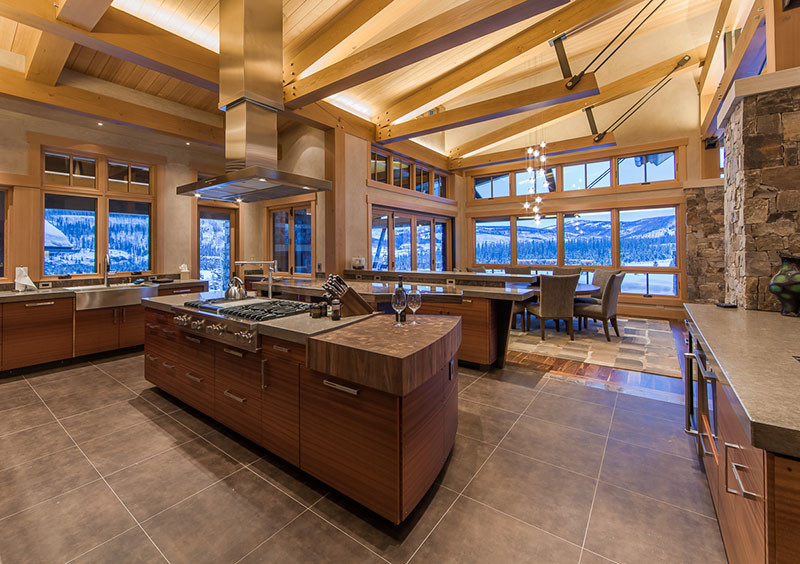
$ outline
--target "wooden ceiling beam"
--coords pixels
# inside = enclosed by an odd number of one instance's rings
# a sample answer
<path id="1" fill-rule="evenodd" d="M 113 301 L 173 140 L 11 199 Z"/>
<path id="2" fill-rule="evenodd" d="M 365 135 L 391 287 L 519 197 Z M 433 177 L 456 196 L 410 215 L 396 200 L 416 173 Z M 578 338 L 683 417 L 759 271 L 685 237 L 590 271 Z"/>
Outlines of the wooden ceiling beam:
<path id="1" fill-rule="evenodd" d="M 386 8 L 391 4 L 393 0 L 357 0 L 346 6 L 321 33 L 317 34 L 295 55 L 286 58 L 284 65 L 284 82 L 287 83 L 299 77 L 304 71 Z"/>
<path id="2" fill-rule="evenodd" d="M 718 45 L 723 36 L 725 23 L 733 0 L 721 0 L 717 13 L 707 51 L 704 60 L 705 62 L 701 72 L 698 84 L 698 91 L 702 93 L 716 53 Z"/>
<path id="3" fill-rule="evenodd" d="M 214 92 L 218 92 L 219 57 L 216 53 L 117 9 L 109 8 L 91 32 L 74 25 L 56 19 L 56 9 L 51 0 L 0 0 L 0 16 L 4 17 L 110 55 L 160 72 Z"/>
<path id="4" fill-rule="evenodd" d="M 565 103 L 557 106 L 545 109 L 530 116 L 509 124 L 455 147 L 449 151 L 451 158 L 465 157 L 497 145 L 507 140 L 550 122 L 564 118 L 587 107 L 600 105 L 640 91 L 655 84 L 671 71 L 684 56 L 688 55 L 691 59 L 671 76 L 696 68 L 701 62 L 707 46 L 702 46 L 667 59 L 623 78 L 600 87 L 600 94 L 579 100 Z"/>
<path id="5" fill-rule="evenodd" d="M 224 129 L 179 117 L 169 113 L 151 109 L 133 103 L 80 89 L 62 85 L 52 86 L 25 79 L 24 74 L 0 68 L 0 94 L 17 98 L 25 99 L 89 116 L 105 121 L 140 127 L 186 139 L 216 145 L 222 145 L 224 141 Z"/>
<path id="6" fill-rule="evenodd" d="M 25 78 L 48 85 L 55 85 L 62 71 L 73 46 L 73 41 L 45 32 L 37 30 L 38 40 L 30 53 L 26 55 L 26 65 Z"/>
<path id="7" fill-rule="evenodd" d="M 404 67 L 541 13 L 566 2 L 568 0 L 496 0 L 489 2 L 482 0 L 470 0 L 445 12 L 317 72 L 284 86 L 284 104 L 290 108 L 298 108 Z"/>
<path id="8" fill-rule="evenodd" d="M 378 125 L 385 126 L 395 122 L 437 102 L 441 98 L 458 89 L 467 86 L 497 67 L 514 59 L 548 40 L 566 33 L 572 29 L 590 20 L 594 21 L 608 14 L 617 13 L 620 8 L 635 5 L 640 0 L 574 0 L 553 14 L 538 21 L 528 28 L 479 55 L 418 88 L 413 92 L 398 99 L 376 117 Z"/>
<path id="9" fill-rule="evenodd" d="M 61 21 L 71 24 L 87 31 L 91 31 L 110 7 L 113 0 L 60 0 L 56 13 L 56 18 Z"/>
<path id="10" fill-rule="evenodd" d="M 377 128 L 376 141 L 387 143 L 460 127 L 543 108 L 550 107 L 595 95 L 599 92 L 594 73 L 588 73 L 571 91 L 565 87 L 567 79 L 563 79 L 505 95 L 400 123 Z"/>
<path id="11" fill-rule="evenodd" d="M 526 147 L 462 158 L 448 158 L 448 170 L 458 170 L 527 160 Z M 547 143 L 546 152 L 548 159 L 552 156 L 609 147 L 617 144 L 613 133 L 607 133 L 600 143 L 594 141 L 595 136 L 591 135 Z"/>

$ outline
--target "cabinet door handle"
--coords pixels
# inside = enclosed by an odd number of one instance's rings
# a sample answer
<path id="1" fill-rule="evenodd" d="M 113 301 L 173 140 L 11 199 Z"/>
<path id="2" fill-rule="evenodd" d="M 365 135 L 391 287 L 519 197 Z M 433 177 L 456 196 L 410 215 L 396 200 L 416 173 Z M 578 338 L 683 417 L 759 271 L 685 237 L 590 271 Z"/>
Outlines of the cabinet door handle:
<path id="1" fill-rule="evenodd" d="M 684 432 L 689 435 L 698 436 L 698 430 L 692 427 L 692 418 L 694 415 L 694 402 L 693 385 L 694 379 L 693 362 L 696 358 L 692 352 L 688 352 L 684 353 L 685 375 L 685 381 L 685 419 Z"/>
<path id="2" fill-rule="evenodd" d="M 25 306 L 26 308 L 39 307 L 50 306 L 55 305 L 55 301 L 50 301 L 48 302 L 42 302 L 26 303 Z"/>
<path id="3" fill-rule="evenodd" d="M 190 293 L 192 289 L 190 288 L 186 288 L 188 289 L 179 289 L 173 290 L 172 294 Z"/>
<path id="4" fill-rule="evenodd" d="M 239 357 L 239 358 L 243 358 L 244 354 L 242 352 L 227 348 L 223 348 L 223 351 L 228 354 Z"/>
<path id="5" fill-rule="evenodd" d="M 471 299 L 462 299 L 462 303 L 473 303 L 473 300 Z"/>
<path id="6" fill-rule="evenodd" d="M 204 379 L 202 378 L 197 377 L 192 374 L 188 372 L 184 374 L 188 379 L 194 382 L 198 383 L 202 383 Z"/>
<path id="7" fill-rule="evenodd" d="M 151 362 L 156 362 L 158 359 L 159 358 L 148 354 L 147 357 Z"/>
<path id="8" fill-rule="evenodd" d="M 114 308 L 113 311 L 113 324 L 118 324 L 118 308 Z"/>
<path id="9" fill-rule="evenodd" d="M 125 323 L 126 323 L 126 309 L 124 306 L 122 309 L 121 307 L 122 317 L 122 322 Z"/>
<path id="10" fill-rule="evenodd" d="M 287 353 L 287 354 L 290 353 L 290 349 L 288 348 L 277 345 L 273 345 L 273 349 L 280 352 Z"/>
<path id="11" fill-rule="evenodd" d="M 246 402 L 246 398 L 244 398 L 237 396 L 233 394 L 228 390 L 226 390 L 223 392 L 225 396 L 230 398 L 239 403 L 243 404 Z"/>
<path id="12" fill-rule="evenodd" d="M 185 339 L 188 341 L 199 344 L 201 343 L 201 340 L 197 338 L 189 336 L 185 336 Z"/>
<path id="13" fill-rule="evenodd" d="M 147 323 L 146 326 L 147 328 L 152 329 L 158 329 L 158 325 L 150 323 Z"/>
<path id="14" fill-rule="evenodd" d="M 175 334 L 175 331 L 164 328 L 161 329 L 164 334 L 171 334 L 169 335 Z"/>
<path id="15" fill-rule="evenodd" d="M 261 387 L 262 389 L 266 389 L 265 378 L 265 366 L 268 361 L 268 359 L 262 359 L 261 362 Z"/>
<path id="16" fill-rule="evenodd" d="M 728 450 L 731 449 L 743 450 L 741 446 L 735 444 L 724 442 L 725 454 L 725 465 L 726 469 L 725 482 L 726 492 L 733 495 L 740 495 L 746 499 L 751 500 L 760 500 L 761 496 L 745 489 L 744 485 L 739 472 L 740 470 L 744 471 L 748 470 L 748 467 L 742 464 L 734 462 L 728 462 Z M 738 491 L 729 487 L 728 482 L 728 467 L 729 465 L 739 489 Z"/>
<path id="17" fill-rule="evenodd" d="M 173 369 L 176 367 L 173 365 L 169 364 L 165 362 L 162 362 L 162 364 L 165 368 L 169 369 Z"/>
<path id="18" fill-rule="evenodd" d="M 331 381 L 327 380 L 323 380 L 324 385 L 333 389 L 347 393 L 351 395 L 357 396 L 360 390 L 353 388 L 347 387 Z"/>

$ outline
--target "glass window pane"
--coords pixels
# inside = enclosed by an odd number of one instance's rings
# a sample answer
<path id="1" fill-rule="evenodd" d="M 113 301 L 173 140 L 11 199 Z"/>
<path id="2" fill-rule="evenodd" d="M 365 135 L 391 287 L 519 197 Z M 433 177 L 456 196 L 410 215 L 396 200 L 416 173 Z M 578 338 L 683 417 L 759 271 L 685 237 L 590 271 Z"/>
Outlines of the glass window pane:
<path id="1" fill-rule="evenodd" d="M 618 159 L 618 184 L 623 185 L 643 183 L 645 181 L 644 160 L 643 156 L 629 157 Z"/>
<path id="2" fill-rule="evenodd" d="M 587 188 L 603 188 L 611 186 L 610 169 L 611 165 L 610 161 L 586 163 L 586 170 Z"/>
<path id="3" fill-rule="evenodd" d="M 586 185 L 585 178 L 585 165 L 581 164 L 576 165 L 563 166 L 563 187 L 564 191 L 580 190 L 585 189 Z"/>
<path id="4" fill-rule="evenodd" d="M 386 183 L 387 181 L 387 175 L 388 157 L 377 153 L 372 153 L 372 178 L 376 181 Z"/>
<path id="5" fill-rule="evenodd" d="M 620 210 L 620 243 L 621 265 L 626 266 L 671 267 L 677 266 L 676 208 L 659 208 L 661 209 Z"/>
<path id="6" fill-rule="evenodd" d="M 72 162 L 72 185 L 76 186 L 92 188 L 96 187 L 96 163 L 94 159 L 73 157 Z"/>
<path id="7" fill-rule="evenodd" d="M 433 194 L 440 197 L 445 198 L 447 197 L 447 186 L 446 188 L 447 181 L 446 177 L 435 173 L 434 178 L 434 190 Z"/>
<path id="8" fill-rule="evenodd" d="M 591 265 L 608 266 L 612 265 L 611 212 L 578 213 L 573 216 L 565 215 L 564 226 L 565 263 L 572 265 Z"/>
<path id="9" fill-rule="evenodd" d="M 97 272 L 96 263 L 96 211 L 97 201 L 93 198 L 51 194 L 46 194 L 44 214 L 44 275 L 88 274 Z"/>
<path id="10" fill-rule="evenodd" d="M 288 209 L 283 211 L 276 211 L 272 213 L 273 222 L 272 225 L 272 258 L 277 261 L 276 266 L 276 270 L 280 272 L 289 272 L 289 225 L 290 213 Z"/>
<path id="11" fill-rule="evenodd" d="M 507 219 L 503 220 L 475 220 L 475 248 L 476 264 L 510 264 L 511 260 L 511 239 L 510 220 Z"/>
<path id="12" fill-rule="evenodd" d="M 293 213 L 294 217 L 294 272 L 302 274 L 310 274 L 312 270 L 312 217 L 309 209 L 295 209 Z"/>
<path id="13" fill-rule="evenodd" d="M 372 270 L 377 270 L 388 271 L 388 256 L 389 240 L 388 224 L 389 218 L 388 214 L 377 214 L 372 217 L 371 249 L 372 255 L 371 259 L 372 265 Z"/>
<path id="14" fill-rule="evenodd" d="M 649 295 L 668 296 L 677 296 L 677 275 L 671 274 L 649 273 Z"/>
<path id="15" fill-rule="evenodd" d="M 148 167 L 132 166 L 130 167 L 131 183 L 131 192 L 142 193 L 146 194 L 150 193 L 150 170 Z"/>
<path id="16" fill-rule="evenodd" d="M 448 252 L 447 229 L 447 225 L 445 222 L 437 221 L 435 223 L 435 271 L 443 271 L 447 268 L 446 259 L 446 253 Z"/>
<path id="17" fill-rule="evenodd" d="M 110 268 L 111 272 L 130 272 L 151 270 L 150 263 L 151 204 L 147 202 L 138 202 L 115 200 L 109 200 L 108 244 L 109 248 Z"/>
<path id="18" fill-rule="evenodd" d="M 200 210 L 199 215 L 199 260 L 200 279 L 209 281 L 209 291 L 222 291 L 227 289 L 231 275 L 231 217 L 229 213 Z"/>
<path id="19" fill-rule="evenodd" d="M 646 178 L 647 182 L 653 182 L 671 180 L 675 180 L 675 163 L 674 152 L 669 152 L 647 155 L 646 160 Z"/>
<path id="20" fill-rule="evenodd" d="M 50 153 L 45 153 L 45 169 L 44 180 L 46 184 L 65 185 L 69 185 L 70 179 L 70 156 Z"/>
<path id="21" fill-rule="evenodd" d="M 430 220 L 424 219 L 417 219 L 417 239 L 416 243 L 417 261 L 417 270 L 422 271 L 431 271 L 431 224 Z"/>
<path id="22" fill-rule="evenodd" d="M 5 215 L 6 211 L 5 202 L 5 191 L 0 191 L 0 277 L 5 276 L 4 259 L 4 251 L 5 247 L 4 243 L 5 237 Z"/>
<path id="23" fill-rule="evenodd" d="M 635 294 L 642 295 L 646 293 L 646 286 L 647 282 L 646 278 L 646 274 L 640 273 L 633 273 L 627 272 L 624 277 L 621 289 L 622 293 Z"/>
<path id="24" fill-rule="evenodd" d="M 128 172 L 129 168 L 128 165 L 109 162 L 108 165 L 108 187 L 109 191 L 128 192 Z"/>
<path id="25" fill-rule="evenodd" d="M 393 185 L 404 188 L 410 188 L 410 165 L 406 162 L 396 158 L 393 161 Z"/>
<path id="26" fill-rule="evenodd" d="M 545 169 L 545 173 L 543 177 L 541 175 L 537 178 L 537 182 L 539 187 L 540 192 L 556 192 L 557 172 L 557 168 L 548 168 L 550 169 Z"/>
<path id="27" fill-rule="evenodd" d="M 475 178 L 475 199 L 486 199 L 491 198 L 491 177 L 483 177 L 479 178 Z"/>
<path id="28" fill-rule="evenodd" d="M 507 174 L 505 175 L 496 176 L 492 178 L 492 198 L 506 197 L 510 196 L 510 175 Z"/>
<path id="29" fill-rule="evenodd" d="M 420 167 L 416 167 L 416 176 L 415 187 L 416 191 L 425 193 L 429 193 L 429 187 L 430 171 Z"/>
<path id="30" fill-rule="evenodd" d="M 396 217 L 394 223 L 394 270 L 399 271 L 411 271 L 411 219 L 408 217 Z"/>
<path id="31" fill-rule="evenodd" d="M 557 221 L 555 217 L 550 218 L 546 217 L 541 219 L 538 226 L 534 219 L 528 219 L 518 218 L 516 223 L 517 227 L 517 263 L 523 265 L 557 265 Z"/>
<path id="32" fill-rule="evenodd" d="M 536 174 L 525 171 L 515 173 L 515 191 L 517 196 L 523 196 L 532 192 L 533 194 L 536 183 Z"/>

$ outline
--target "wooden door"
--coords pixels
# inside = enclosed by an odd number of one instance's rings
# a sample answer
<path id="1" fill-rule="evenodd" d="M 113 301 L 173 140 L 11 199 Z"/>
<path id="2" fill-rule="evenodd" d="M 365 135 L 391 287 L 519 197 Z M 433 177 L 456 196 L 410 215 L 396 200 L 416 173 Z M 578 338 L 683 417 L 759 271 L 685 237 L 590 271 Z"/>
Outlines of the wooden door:
<path id="1" fill-rule="evenodd" d="M 2 322 L 2 346 L 3 352 L 2 369 L 5 370 L 71 358 L 73 354 L 73 324 L 74 298 L 59 298 L 57 299 L 40 299 L 22 302 L 13 302 L 4 304 Z"/>
<path id="2" fill-rule="evenodd" d="M 140 305 L 119 307 L 119 347 L 122 348 L 137 346 L 144 344 L 144 306 Z"/>
<path id="3" fill-rule="evenodd" d="M 265 353 L 262 359 L 263 366 L 262 393 L 262 425 L 261 444 L 270 451 L 296 466 L 300 465 L 299 424 L 299 391 L 300 363 Z"/>
<path id="4" fill-rule="evenodd" d="M 119 308 L 102 308 L 75 312 L 75 355 L 79 356 L 112 350 L 119 348 L 119 324 L 121 320 Z"/>

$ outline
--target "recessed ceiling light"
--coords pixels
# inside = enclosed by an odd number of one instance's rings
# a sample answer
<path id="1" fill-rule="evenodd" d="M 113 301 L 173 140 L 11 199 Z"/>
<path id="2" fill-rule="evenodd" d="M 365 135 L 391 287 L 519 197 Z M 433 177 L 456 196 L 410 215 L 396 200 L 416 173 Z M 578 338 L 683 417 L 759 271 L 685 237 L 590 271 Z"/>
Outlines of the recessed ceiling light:
<path id="1" fill-rule="evenodd" d="M 189 142 L 184 143 L 187 145 L 185 146 L 189 146 L 192 144 Z"/>
<path id="2" fill-rule="evenodd" d="M 266 182 L 267 180 L 264 178 L 259 178 L 258 180 L 262 182 Z"/>
<path id="3" fill-rule="evenodd" d="M 201 196 L 202 195 L 198 192 L 197 192 L 193 195 L 197 198 L 200 198 Z"/>
<path id="4" fill-rule="evenodd" d="M 236 198 L 236 202 L 238 203 L 242 203 L 242 199 L 240 198 Z"/>
<path id="5" fill-rule="evenodd" d="M 103 126 L 104 125 L 103 122 L 97 122 L 98 127 L 99 126 Z"/>

